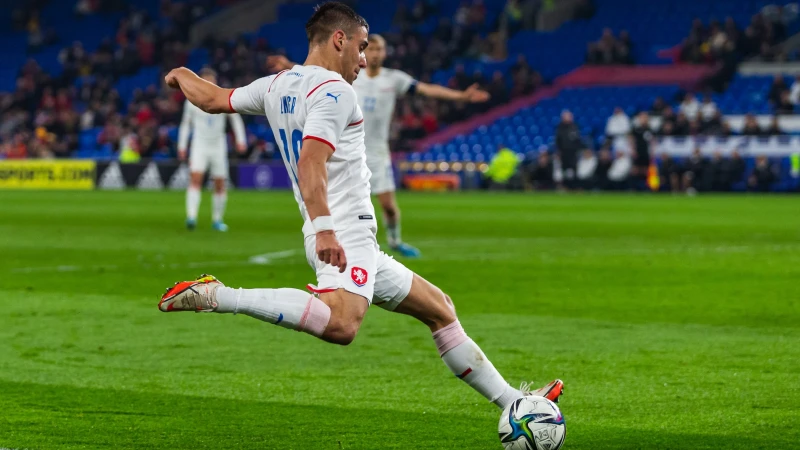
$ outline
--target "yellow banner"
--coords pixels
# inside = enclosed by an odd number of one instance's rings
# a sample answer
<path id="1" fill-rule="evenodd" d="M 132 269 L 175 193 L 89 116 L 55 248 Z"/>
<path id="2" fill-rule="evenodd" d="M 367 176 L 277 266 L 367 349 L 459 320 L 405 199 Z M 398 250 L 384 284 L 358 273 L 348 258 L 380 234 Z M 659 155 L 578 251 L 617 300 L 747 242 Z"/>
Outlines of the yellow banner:
<path id="1" fill-rule="evenodd" d="M 0 189 L 74 189 L 89 190 L 95 187 L 95 178 L 96 162 L 89 160 L 0 160 Z"/>

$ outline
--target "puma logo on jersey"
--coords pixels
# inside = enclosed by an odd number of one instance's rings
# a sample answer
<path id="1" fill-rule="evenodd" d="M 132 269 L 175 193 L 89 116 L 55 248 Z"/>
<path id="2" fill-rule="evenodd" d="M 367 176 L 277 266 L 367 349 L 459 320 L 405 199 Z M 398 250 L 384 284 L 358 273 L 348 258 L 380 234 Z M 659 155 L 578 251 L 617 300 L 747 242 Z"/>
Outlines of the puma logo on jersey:
<path id="1" fill-rule="evenodd" d="M 334 95 L 330 93 L 326 93 L 326 96 L 333 98 L 336 102 L 338 105 L 338 98 L 343 94 L 335 95 Z"/>

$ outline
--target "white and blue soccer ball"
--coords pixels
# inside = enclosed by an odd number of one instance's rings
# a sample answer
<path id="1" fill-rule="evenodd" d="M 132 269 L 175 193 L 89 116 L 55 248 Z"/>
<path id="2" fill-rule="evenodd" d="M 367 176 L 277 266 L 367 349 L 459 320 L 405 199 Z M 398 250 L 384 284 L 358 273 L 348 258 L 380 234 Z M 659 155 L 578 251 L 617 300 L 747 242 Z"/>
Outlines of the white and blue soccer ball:
<path id="1" fill-rule="evenodd" d="M 499 439 L 506 450 L 557 450 L 561 448 L 565 440 L 566 434 L 566 426 L 564 418 L 556 404 L 546 398 L 537 396 L 525 396 L 514 401 L 503 410 L 499 423 Z"/>

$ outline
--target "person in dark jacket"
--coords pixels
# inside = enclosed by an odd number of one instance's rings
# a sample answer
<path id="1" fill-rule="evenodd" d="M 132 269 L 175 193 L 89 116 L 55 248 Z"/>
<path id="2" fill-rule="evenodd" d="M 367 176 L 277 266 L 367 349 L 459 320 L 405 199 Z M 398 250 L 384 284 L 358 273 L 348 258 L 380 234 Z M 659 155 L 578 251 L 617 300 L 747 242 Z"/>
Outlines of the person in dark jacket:
<path id="1" fill-rule="evenodd" d="M 769 192 L 771 184 L 777 181 L 776 171 L 766 156 L 761 155 L 756 158 L 756 164 L 748 180 L 748 185 L 750 190 L 760 192 Z"/>
<path id="2" fill-rule="evenodd" d="M 595 170 L 593 184 L 595 189 L 604 190 L 611 190 L 611 182 L 608 177 L 608 173 L 613 161 L 612 154 L 609 147 L 607 146 L 600 150 L 598 160 L 597 166 Z"/>
<path id="3" fill-rule="evenodd" d="M 554 188 L 553 163 L 547 151 L 540 151 L 535 162 L 531 166 L 528 170 L 529 174 L 529 180 L 534 190 L 550 190 Z"/>
<path id="4" fill-rule="evenodd" d="M 735 150 L 730 157 L 723 160 L 719 152 L 715 153 L 714 159 L 711 164 L 712 180 L 711 184 L 712 190 L 720 192 L 727 192 L 731 190 L 734 183 L 741 181 L 743 177 L 745 169 L 745 164 L 740 154 Z"/>
<path id="5" fill-rule="evenodd" d="M 707 160 L 703 157 L 700 149 L 696 148 L 693 153 L 686 162 L 685 169 L 683 176 L 683 190 L 688 194 L 693 195 L 699 190 L 703 188 L 703 182 L 705 178 L 707 170 Z"/>
<path id="6" fill-rule="evenodd" d="M 665 153 L 661 155 L 659 169 L 661 179 L 663 180 L 667 188 L 674 193 L 680 191 L 681 187 L 681 177 L 683 170 L 678 162 L 669 155 Z"/>
<path id="7" fill-rule="evenodd" d="M 647 112 L 640 112 L 634 121 L 633 127 L 631 130 L 631 146 L 634 150 L 634 154 L 633 169 L 631 174 L 636 184 L 636 188 L 644 188 L 646 178 L 651 159 L 651 142 L 654 136 L 649 123 L 649 116 Z"/>
<path id="8" fill-rule="evenodd" d="M 561 167 L 563 174 L 564 184 L 567 189 L 572 189 L 576 187 L 575 185 L 578 156 L 586 147 L 577 124 L 574 121 L 573 115 L 569 110 L 564 110 L 561 115 L 561 121 L 556 130 L 556 147 L 561 163 Z"/>

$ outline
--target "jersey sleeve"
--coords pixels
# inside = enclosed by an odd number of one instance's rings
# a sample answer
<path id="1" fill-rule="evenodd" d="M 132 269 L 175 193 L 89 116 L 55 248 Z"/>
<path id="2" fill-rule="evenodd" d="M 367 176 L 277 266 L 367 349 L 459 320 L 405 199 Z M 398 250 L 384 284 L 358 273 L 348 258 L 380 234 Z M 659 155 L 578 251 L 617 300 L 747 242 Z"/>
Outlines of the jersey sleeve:
<path id="1" fill-rule="evenodd" d="M 271 81 L 274 76 L 259 78 L 246 86 L 234 89 L 231 93 L 229 99 L 229 105 L 232 111 L 239 114 L 260 115 L 265 115 L 265 98 Z"/>
<path id="2" fill-rule="evenodd" d="M 332 82 L 321 86 L 309 95 L 308 111 L 303 131 L 303 140 L 310 139 L 316 140 L 327 144 L 335 151 L 339 140 L 346 127 L 350 125 L 356 110 L 357 100 L 356 95 L 351 86 L 343 82 Z"/>
<path id="3" fill-rule="evenodd" d="M 396 70 L 393 73 L 394 84 L 397 95 L 404 95 L 412 91 L 414 86 L 416 86 L 417 82 L 413 77 L 402 71 Z"/>

